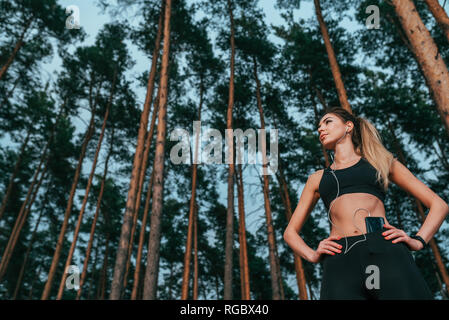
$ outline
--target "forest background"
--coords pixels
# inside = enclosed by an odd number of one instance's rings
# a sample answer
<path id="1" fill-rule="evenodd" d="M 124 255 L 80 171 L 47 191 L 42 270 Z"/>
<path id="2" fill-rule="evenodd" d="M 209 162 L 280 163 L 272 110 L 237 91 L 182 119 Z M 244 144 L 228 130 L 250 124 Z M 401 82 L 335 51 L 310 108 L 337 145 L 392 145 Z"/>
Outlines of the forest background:
<path id="1" fill-rule="evenodd" d="M 0 211 L 0 296 L 4 299 L 318 299 L 322 267 L 297 258 L 281 237 L 309 175 L 329 164 L 329 158 L 319 142 L 316 126 L 322 111 L 338 104 L 371 121 L 380 132 L 384 145 L 420 179 L 448 203 L 449 197 L 448 124 L 441 111 L 449 107 L 440 96 L 449 96 L 449 83 L 436 89 L 427 69 L 425 53 L 439 63 L 429 67 L 437 72 L 449 64 L 449 26 L 444 1 L 301 1 L 287 0 L 169 1 L 169 14 L 164 1 L 0 0 L 0 168 L 2 205 Z M 215 128 L 224 136 L 226 128 L 257 129 L 278 129 L 278 170 L 273 175 L 261 176 L 260 164 L 175 164 L 170 161 L 170 151 L 177 141 L 170 141 L 170 133 L 177 127 L 193 133 L 193 121 L 201 120 L 203 128 Z M 448 299 L 448 230 L 445 222 L 428 249 L 413 254 L 436 299 Z M 428 210 L 417 200 L 391 184 L 384 206 L 390 223 L 411 233 L 418 229 Z M 325 209 L 320 199 L 300 234 L 313 249 L 330 232 Z M 416 24 L 419 18 L 429 33 L 426 40 L 438 49 L 424 53 L 416 48 L 417 35 L 407 33 L 397 2 L 415 5 L 419 16 L 409 19 Z M 67 28 L 67 6 L 78 6 L 80 29 Z M 379 9 L 379 28 L 372 28 L 372 12 L 365 9 L 373 5 Z M 79 278 L 79 289 L 68 288 L 66 283 Z"/>

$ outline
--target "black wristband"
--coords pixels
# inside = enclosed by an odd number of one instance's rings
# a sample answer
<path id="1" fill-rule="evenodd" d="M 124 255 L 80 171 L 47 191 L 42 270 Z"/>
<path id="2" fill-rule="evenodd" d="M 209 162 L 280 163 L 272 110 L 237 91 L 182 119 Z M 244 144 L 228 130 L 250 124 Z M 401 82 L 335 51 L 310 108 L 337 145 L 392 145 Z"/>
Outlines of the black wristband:
<path id="1" fill-rule="evenodd" d="M 415 239 L 419 241 L 423 244 L 423 248 L 421 250 L 425 248 L 427 245 L 427 244 L 422 237 L 421 237 L 417 235 L 414 235 L 410 236 L 410 238 Z"/>

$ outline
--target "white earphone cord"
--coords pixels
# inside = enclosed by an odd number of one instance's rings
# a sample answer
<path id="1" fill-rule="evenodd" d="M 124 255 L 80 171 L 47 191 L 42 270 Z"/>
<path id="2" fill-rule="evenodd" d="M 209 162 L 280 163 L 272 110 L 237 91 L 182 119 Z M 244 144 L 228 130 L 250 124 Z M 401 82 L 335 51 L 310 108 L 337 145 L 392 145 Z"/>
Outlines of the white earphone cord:
<path id="1" fill-rule="evenodd" d="M 365 238 L 357 241 L 348 248 L 348 243 L 347 238 L 345 233 L 343 232 L 345 239 L 346 247 L 345 245 L 345 250 L 344 254 L 345 254 L 356 244 L 360 242 L 366 241 L 366 236 L 357 226 L 354 221 L 355 214 L 360 210 L 365 210 L 368 212 L 368 216 L 371 216 L 370 211 L 364 208 L 358 208 L 354 211 L 352 219 L 354 225 L 363 235 L 364 237 Z M 330 223 L 337 229 L 341 231 L 332 221 L 329 214 L 332 206 L 337 199 L 339 194 L 339 183 L 333 169 L 332 169 L 330 165 L 329 168 L 332 174 L 336 180 L 337 182 L 337 193 L 336 198 L 332 201 L 328 212 L 327 217 Z M 337 142 L 337 143 L 346 136 L 347 130 L 347 128 L 344 136 L 341 137 Z M 334 159 L 333 158 L 331 154 L 332 160 L 333 163 Z"/>

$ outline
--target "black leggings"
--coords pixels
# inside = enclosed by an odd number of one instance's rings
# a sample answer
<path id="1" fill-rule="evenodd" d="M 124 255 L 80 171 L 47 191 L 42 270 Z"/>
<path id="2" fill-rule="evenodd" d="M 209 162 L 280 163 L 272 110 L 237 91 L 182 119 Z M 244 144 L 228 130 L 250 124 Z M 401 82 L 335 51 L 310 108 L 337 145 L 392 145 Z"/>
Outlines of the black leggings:
<path id="1" fill-rule="evenodd" d="M 353 300 L 364 299 L 434 299 L 414 260 L 412 254 L 404 242 L 392 243 L 392 239 L 386 240 L 381 233 L 387 229 L 377 231 L 366 234 L 366 240 L 356 244 L 345 254 L 345 237 L 334 241 L 343 246 L 341 253 L 337 253 L 333 256 L 325 254 L 322 261 L 323 271 L 320 299 L 326 300 L 333 299 L 342 300 L 349 299 Z M 348 248 L 357 241 L 365 239 L 363 235 L 347 237 Z"/>

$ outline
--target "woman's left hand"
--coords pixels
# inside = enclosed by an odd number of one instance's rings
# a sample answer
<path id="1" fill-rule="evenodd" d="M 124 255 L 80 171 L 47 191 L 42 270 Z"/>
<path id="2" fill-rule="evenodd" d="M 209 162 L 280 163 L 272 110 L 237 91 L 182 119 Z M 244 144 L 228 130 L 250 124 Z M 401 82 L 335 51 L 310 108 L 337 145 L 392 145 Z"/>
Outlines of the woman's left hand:
<path id="1" fill-rule="evenodd" d="M 383 232 L 382 234 L 386 240 L 388 240 L 395 239 L 391 242 L 394 243 L 403 242 L 408 246 L 410 250 L 416 251 L 422 249 L 423 245 L 420 241 L 409 237 L 403 230 L 395 228 L 394 226 L 388 224 L 384 224 L 384 228 L 388 229 L 389 230 Z"/>

